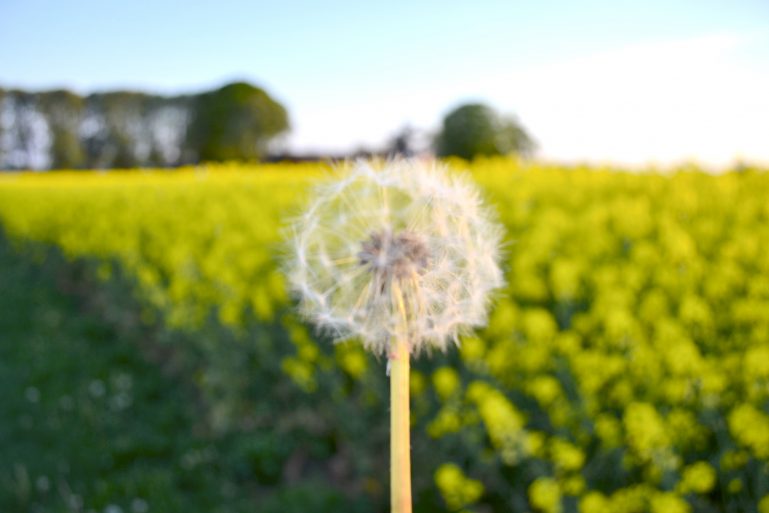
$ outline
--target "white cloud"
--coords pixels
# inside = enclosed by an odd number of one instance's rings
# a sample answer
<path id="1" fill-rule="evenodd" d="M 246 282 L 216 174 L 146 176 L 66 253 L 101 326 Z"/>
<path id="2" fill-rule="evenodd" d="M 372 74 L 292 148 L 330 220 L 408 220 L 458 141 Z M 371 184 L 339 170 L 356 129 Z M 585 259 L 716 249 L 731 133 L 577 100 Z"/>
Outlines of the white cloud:
<path id="1" fill-rule="evenodd" d="M 539 142 L 543 158 L 565 161 L 613 162 L 626 164 L 671 163 L 692 159 L 713 166 L 724 166 L 739 158 L 769 163 L 769 63 L 749 54 L 757 49 L 769 54 L 765 37 L 726 33 L 682 40 L 644 43 L 521 70 L 473 70 L 450 78 L 429 72 L 430 63 L 425 63 L 426 72 L 423 77 L 401 76 L 396 85 L 377 89 L 375 82 L 365 82 L 339 94 L 304 96 L 300 91 L 287 95 L 293 99 L 289 107 L 294 116 L 295 129 L 289 141 L 292 148 L 300 150 L 347 150 L 362 144 L 377 146 L 407 121 L 421 128 L 435 128 L 446 110 L 465 98 L 483 99 L 503 111 L 515 112 Z"/>
<path id="2" fill-rule="evenodd" d="M 728 164 L 738 157 L 769 162 L 769 70 L 769 66 L 741 58 L 741 51 L 760 41 L 748 36 L 722 34 L 680 41 L 643 44 L 507 75 L 497 82 L 514 84 L 509 90 L 489 90 L 489 98 L 499 105 L 509 105 L 514 98 L 520 117 L 541 142 L 542 156 L 562 160 L 610 161 L 630 164 L 667 163 L 690 159 L 716 166 Z"/>

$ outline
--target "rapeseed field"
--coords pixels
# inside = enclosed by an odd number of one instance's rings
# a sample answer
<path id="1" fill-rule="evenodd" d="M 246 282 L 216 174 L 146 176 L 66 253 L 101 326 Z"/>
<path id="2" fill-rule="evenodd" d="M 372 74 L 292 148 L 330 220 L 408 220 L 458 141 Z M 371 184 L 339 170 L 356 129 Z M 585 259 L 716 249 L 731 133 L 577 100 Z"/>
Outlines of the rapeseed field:
<path id="1" fill-rule="evenodd" d="M 457 352 L 417 363 L 412 370 L 413 432 L 430 440 L 430 457 L 422 459 L 416 445 L 414 480 L 416 511 L 652 512 L 657 513 L 769 511 L 769 172 L 751 168 L 715 175 L 690 167 L 662 173 L 533 164 L 501 158 L 449 164 L 472 175 L 506 229 L 504 267 L 507 285 L 497 297 L 488 327 L 462 340 Z M 333 346 L 298 319 L 281 270 L 287 224 L 303 207 L 310 185 L 333 174 L 325 164 L 276 164 L 272 165 L 218 165 L 176 170 L 26 173 L 0 176 L 0 224 L 14 247 L 31 258 L 40 258 L 42 248 L 56 248 L 71 262 L 87 262 L 99 281 L 128 280 L 143 322 L 184 334 L 191 347 L 174 349 L 209 355 L 195 380 L 209 406 L 211 430 L 272 429 L 239 395 L 269 397 L 271 384 L 258 376 L 265 371 L 311 405 L 320 395 L 342 425 L 351 418 L 361 426 L 355 433 L 377 432 L 383 398 L 384 364 L 352 343 Z M 349 494 L 380 498 L 387 474 L 378 475 L 370 462 L 353 458 L 345 479 L 359 484 Z M 327 459 L 349 446 L 342 432 L 332 432 Z M 237 364 L 222 351 L 250 351 L 252 364 Z M 239 343 L 219 343 L 211 333 L 226 333 Z M 273 456 L 282 469 L 294 453 Z M 262 468 L 252 478 L 269 483 Z M 251 390 L 250 378 L 264 389 Z"/>

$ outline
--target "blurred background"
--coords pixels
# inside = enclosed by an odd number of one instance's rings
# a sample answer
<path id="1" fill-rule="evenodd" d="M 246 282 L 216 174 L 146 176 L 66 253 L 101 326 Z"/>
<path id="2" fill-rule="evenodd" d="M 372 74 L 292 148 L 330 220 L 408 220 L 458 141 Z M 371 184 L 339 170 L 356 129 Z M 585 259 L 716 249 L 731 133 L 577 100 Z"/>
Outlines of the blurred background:
<path id="1" fill-rule="evenodd" d="M 245 2 L 0 0 L 0 512 L 137 513 L 277 513 L 389 511 L 389 420 L 386 366 L 354 343 L 334 345 L 298 318 L 281 269 L 286 227 L 334 164 L 358 157 L 433 157 L 470 174 L 505 228 L 505 287 L 496 298 L 488 324 L 451 351 L 414 361 L 411 377 L 414 505 L 417 512 L 646 513 L 769 513 L 769 54 L 769 3 L 765 0 L 466 2 Z"/>
<path id="2" fill-rule="evenodd" d="M 551 161 L 667 165 L 694 161 L 710 167 L 724 167 L 737 161 L 766 162 L 769 73 L 769 7 L 761 0 L 742 0 L 726 6 L 719 1 L 584 2 L 577 4 L 561 1 L 530 3 L 484 1 L 473 5 L 456 2 L 394 2 L 376 7 L 349 2 L 287 2 L 280 5 L 239 1 L 194 5 L 173 1 L 118 3 L 5 0 L 0 8 L 0 168 L 97 167 L 166 165 L 233 158 L 320 158 L 405 149 L 416 152 L 433 151 L 444 118 L 462 104 L 482 104 L 523 126 L 536 143 L 539 158 Z M 230 111 L 249 104 L 234 120 Z M 258 149 L 243 143 L 258 137 Z"/>

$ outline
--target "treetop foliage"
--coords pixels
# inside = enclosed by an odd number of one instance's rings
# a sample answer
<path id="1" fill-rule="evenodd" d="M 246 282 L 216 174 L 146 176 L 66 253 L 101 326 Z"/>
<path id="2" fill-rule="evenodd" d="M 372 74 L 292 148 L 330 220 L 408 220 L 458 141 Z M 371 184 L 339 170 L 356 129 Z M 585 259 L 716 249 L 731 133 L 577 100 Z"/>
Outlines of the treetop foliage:
<path id="1" fill-rule="evenodd" d="M 487 105 L 479 103 L 472 103 L 459 106 L 446 115 L 443 121 L 441 130 L 435 141 L 436 152 L 438 156 L 457 156 L 469 160 L 479 156 L 490 156 L 510 154 L 530 154 L 535 148 L 534 142 L 525 130 L 515 118 L 500 115 Z"/>
<path id="2" fill-rule="evenodd" d="M 0 90 L 0 109 L 4 122 L 0 124 L 0 169 L 89 168 L 172 166 L 209 161 L 242 160 L 263 160 L 269 140 L 289 129 L 288 115 L 285 108 L 262 89 L 244 82 L 236 82 L 212 91 L 191 95 L 161 96 L 132 91 L 117 91 L 80 96 L 70 91 L 62 90 L 34 93 L 16 90 Z"/>

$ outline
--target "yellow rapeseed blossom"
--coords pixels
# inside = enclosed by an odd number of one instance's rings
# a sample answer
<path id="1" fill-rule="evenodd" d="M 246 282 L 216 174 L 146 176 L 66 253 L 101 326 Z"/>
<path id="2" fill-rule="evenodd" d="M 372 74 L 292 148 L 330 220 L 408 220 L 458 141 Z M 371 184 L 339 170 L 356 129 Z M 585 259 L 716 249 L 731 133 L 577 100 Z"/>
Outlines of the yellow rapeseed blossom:
<path id="1" fill-rule="evenodd" d="M 691 506 L 683 499 L 674 493 L 670 492 L 659 492 L 652 495 L 650 502 L 650 513 L 691 513 Z"/>
<path id="2" fill-rule="evenodd" d="M 758 509 L 759 513 L 769 513 L 769 494 L 768 494 L 761 498 L 761 499 L 758 504 Z"/>
<path id="3" fill-rule="evenodd" d="M 749 404 L 739 404 L 729 415 L 728 419 L 730 431 L 737 441 L 744 446 L 749 448 L 760 458 L 769 458 L 769 416 Z"/>
<path id="4" fill-rule="evenodd" d="M 550 443 L 550 447 L 551 457 L 557 469 L 570 472 L 580 470 L 584 464 L 585 458 L 585 454 L 580 448 L 569 442 L 558 438 L 553 438 Z"/>
<path id="5" fill-rule="evenodd" d="M 543 477 L 539 477 L 529 486 L 528 493 L 529 501 L 536 510 L 545 513 L 561 513 L 563 510 L 561 499 L 561 491 L 557 482 L 551 478 Z"/>
<path id="6" fill-rule="evenodd" d="M 445 463 L 436 470 L 434 478 L 437 486 L 447 506 L 450 511 L 455 511 L 473 504 L 480 499 L 484 492 L 484 486 L 480 481 L 469 478 L 463 473 L 460 467 L 452 463 Z"/>
<path id="7" fill-rule="evenodd" d="M 679 493 L 688 493 L 690 492 L 703 494 L 712 490 L 716 482 L 716 471 L 711 465 L 704 461 L 700 461 L 686 467 L 682 473 L 682 478 L 678 486 Z"/>
<path id="8" fill-rule="evenodd" d="M 458 391 L 460 384 L 460 379 L 456 371 L 449 367 L 443 366 L 434 371 L 432 377 L 433 386 L 436 392 L 441 399 L 446 400 Z"/>
<path id="9" fill-rule="evenodd" d="M 656 451 L 666 447 L 669 443 L 669 436 L 662 418 L 653 406 L 647 403 L 636 402 L 627 406 L 623 420 L 627 439 L 627 443 L 637 456 L 643 460 L 650 460 Z"/>
<path id="10" fill-rule="evenodd" d="M 527 437 L 523 428 L 525 423 L 524 417 L 510 401 L 501 393 L 484 382 L 477 381 L 470 384 L 467 390 L 467 398 L 476 405 L 487 432 L 492 443 L 499 452 L 502 460 L 508 464 L 513 464 L 519 461 L 527 452 L 526 443 Z"/>
<path id="11" fill-rule="evenodd" d="M 584 495 L 579 502 L 579 513 L 615 513 L 611 506 L 611 501 L 606 496 L 599 492 L 591 491 Z"/>

